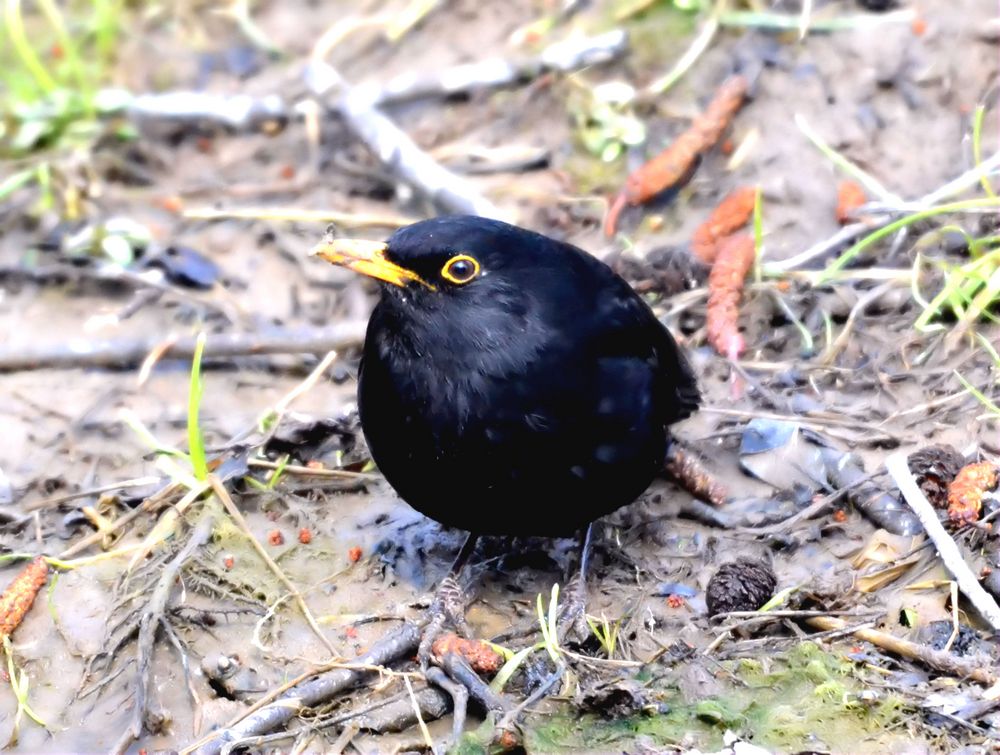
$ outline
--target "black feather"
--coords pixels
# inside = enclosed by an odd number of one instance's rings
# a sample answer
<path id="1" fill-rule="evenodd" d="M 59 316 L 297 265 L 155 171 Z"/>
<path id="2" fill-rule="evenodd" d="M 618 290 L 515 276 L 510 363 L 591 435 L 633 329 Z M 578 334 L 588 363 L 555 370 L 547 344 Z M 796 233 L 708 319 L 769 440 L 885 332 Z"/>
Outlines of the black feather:
<path id="1" fill-rule="evenodd" d="M 696 411 L 700 399 L 693 372 L 673 339 L 642 299 L 604 263 L 572 246 L 511 225 L 466 215 L 423 221 L 398 231 L 388 240 L 387 258 L 417 273 L 433 287 L 414 284 L 403 288 L 386 284 L 368 328 L 359 385 L 361 423 L 375 461 L 393 488 L 413 507 L 444 524 L 487 534 L 563 535 L 636 499 L 662 468 L 669 437 L 668 426 Z M 446 261 L 459 252 L 476 258 L 482 273 L 466 285 L 452 285 L 440 276 Z"/>

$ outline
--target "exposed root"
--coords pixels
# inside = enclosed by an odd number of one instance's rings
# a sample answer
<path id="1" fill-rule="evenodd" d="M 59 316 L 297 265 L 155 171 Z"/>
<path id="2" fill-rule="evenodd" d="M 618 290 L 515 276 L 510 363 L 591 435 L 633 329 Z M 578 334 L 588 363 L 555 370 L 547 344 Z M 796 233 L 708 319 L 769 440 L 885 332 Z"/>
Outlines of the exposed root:
<path id="1" fill-rule="evenodd" d="M 464 658 L 456 653 L 446 653 L 441 660 L 442 666 L 451 678 L 462 685 L 474 699 L 482 705 L 485 710 L 492 712 L 505 712 L 511 709 L 510 703 L 502 696 L 493 691 L 472 668 Z"/>
<path id="2" fill-rule="evenodd" d="M 453 710 L 452 741 L 457 742 L 461 736 L 465 724 L 469 691 L 467 687 L 461 683 L 454 681 L 441 669 L 435 666 L 431 666 L 424 670 L 424 674 L 428 681 L 442 690 L 450 696 Z"/>
<path id="3" fill-rule="evenodd" d="M 563 593 L 565 599 L 561 608 L 557 621 L 557 635 L 560 643 L 566 642 L 583 643 L 591 634 L 586 619 L 587 590 L 585 577 L 578 571 L 569 581 Z"/>
<path id="4" fill-rule="evenodd" d="M 232 743 L 272 732 L 285 725 L 308 708 L 315 707 L 330 700 L 333 696 L 363 680 L 373 673 L 372 668 L 385 665 L 416 650 L 421 636 L 421 626 L 414 623 L 406 623 L 373 645 L 370 650 L 356 659 L 355 663 L 328 671 L 313 679 L 301 683 L 290 689 L 282 696 L 231 726 L 213 733 L 211 738 L 183 752 L 196 752 L 200 755 L 218 755 L 222 749 Z"/>
<path id="5" fill-rule="evenodd" d="M 136 668 L 135 672 L 133 720 L 114 747 L 113 752 L 123 752 L 146 731 L 154 733 L 161 730 L 165 716 L 150 703 L 150 676 L 157 634 L 162 627 L 168 636 L 176 636 L 169 624 L 168 611 L 168 602 L 182 568 L 195 551 L 207 542 L 211 536 L 216 520 L 216 509 L 205 508 L 183 548 L 165 565 L 143 610 L 139 620 L 136 644 Z"/>

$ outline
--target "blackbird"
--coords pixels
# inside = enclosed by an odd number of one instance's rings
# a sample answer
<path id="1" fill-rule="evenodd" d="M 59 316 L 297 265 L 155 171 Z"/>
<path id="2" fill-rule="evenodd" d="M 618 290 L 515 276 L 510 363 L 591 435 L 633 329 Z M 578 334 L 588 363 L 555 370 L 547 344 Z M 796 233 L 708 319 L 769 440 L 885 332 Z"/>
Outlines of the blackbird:
<path id="1" fill-rule="evenodd" d="M 445 216 L 404 227 L 383 243 L 332 238 L 318 245 L 312 254 L 381 281 L 381 298 L 370 317 L 359 374 L 359 410 L 362 428 L 376 465 L 401 498 L 419 511 L 445 525 L 480 534 L 561 536 L 570 534 L 637 498 L 662 469 L 670 437 L 667 426 L 695 412 L 700 398 L 692 370 L 670 334 L 645 303 L 609 266 L 574 246 L 502 222 L 474 216 Z"/>

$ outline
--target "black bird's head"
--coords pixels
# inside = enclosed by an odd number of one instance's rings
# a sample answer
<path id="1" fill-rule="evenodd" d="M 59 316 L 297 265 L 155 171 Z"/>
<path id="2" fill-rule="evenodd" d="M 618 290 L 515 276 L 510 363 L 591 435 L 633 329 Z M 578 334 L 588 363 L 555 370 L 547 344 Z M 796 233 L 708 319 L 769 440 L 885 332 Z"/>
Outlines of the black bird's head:
<path id="1" fill-rule="evenodd" d="M 447 216 L 414 223 L 394 233 L 385 243 L 331 238 L 315 247 L 311 254 L 381 281 L 383 293 L 379 316 L 393 322 L 393 330 L 420 342 L 421 351 L 469 349 L 459 342 L 469 342 L 480 354 L 487 349 L 502 349 L 518 339 L 526 353 L 546 336 L 538 329 L 558 325 L 553 319 L 572 318 L 574 309 L 588 305 L 587 291 L 582 291 L 572 271 L 583 253 L 570 246 L 516 226 L 476 216 Z"/>
<path id="2" fill-rule="evenodd" d="M 540 247 L 553 242 L 545 237 L 501 222 L 475 216 L 448 216 L 415 223 L 399 230 L 385 242 L 333 238 L 325 240 L 313 249 L 311 254 L 381 281 L 385 294 L 406 299 L 416 308 L 435 308 L 445 301 L 466 301 L 485 298 L 512 283 L 519 287 L 528 282 L 525 278 L 545 267 L 546 256 Z"/>
<path id="3" fill-rule="evenodd" d="M 397 231 L 385 243 L 329 238 L 313 249 L 313 255 L 381 281 L 382 296 L 369 325 L 365 349 L 398 366 L 403 373 L 423 374 L 429 383 L 466 384 L 468 398 L 478 396 L 475 381 L 484 376 L 520 379 L 530 370 L 537 379 L 559 384 L 569 372 L 591 359 L 627 357 L 652 365 L 665 382 L 663 391 L 678 393 L 677 406 L 663 413 L 672 421 L 697 407 L 697 391 L 691 370 L 669 333 L 627 283 L 601 261 L 574 246 L 516 226 L 476 216 L 447 216 L 418 222 Z"/>

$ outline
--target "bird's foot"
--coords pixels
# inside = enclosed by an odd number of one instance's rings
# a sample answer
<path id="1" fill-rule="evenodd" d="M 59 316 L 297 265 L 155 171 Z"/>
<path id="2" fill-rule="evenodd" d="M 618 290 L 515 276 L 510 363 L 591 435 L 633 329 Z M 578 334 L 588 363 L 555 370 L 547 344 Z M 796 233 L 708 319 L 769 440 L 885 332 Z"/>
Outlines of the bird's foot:
<path id="1" fill-rule="evenodd" d="M 587 590 L 585 577 L 579 571 L 568 583 L 563 593 L 564 599 L 557 620 L 557 636 L 560 643 L 583 644 L 591 634 L 586 618 Z"/>
<path id="2" fill-rule="evenodd" d="M 429 667 L 432 659 L 432 648 L 435 641 L 449 626 L 462 637 L 469 637 L 470 631 L 465 618 L 466 598 L 464 591 L 454 577 L 450 575 L 442 580 L 431 603 L 429 610 L 430 618 L 424 630 L 418 649 L 418 659 L 423 670 Z"/>

